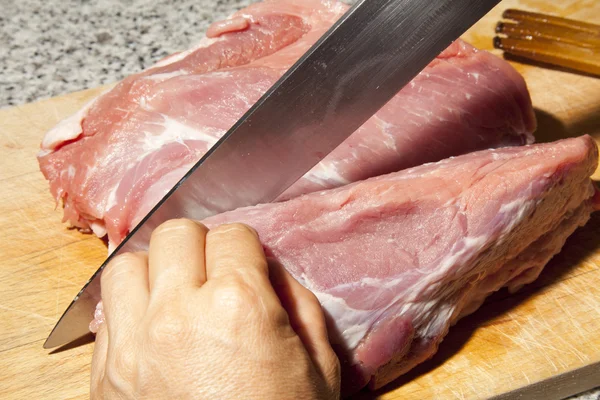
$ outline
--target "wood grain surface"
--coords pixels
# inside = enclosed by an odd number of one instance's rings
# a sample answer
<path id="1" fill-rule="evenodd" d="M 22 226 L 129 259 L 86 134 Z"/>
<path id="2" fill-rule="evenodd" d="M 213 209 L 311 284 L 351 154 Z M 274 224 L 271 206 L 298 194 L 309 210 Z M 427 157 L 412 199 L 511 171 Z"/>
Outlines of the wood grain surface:
<path id="1" fill-rule="evenodd" d="M 42 349 L 43 342 L 58 318 L 86 280 L 105 258 L 107 249 L 101 240 L 66 228 L 61 222 L 62 212 L 56 209 L 35 159 L 43 133 L 101 91 L 96 89 L 0 111 L 0 398 L 62 399 L 87 398 L 92 343 L 53 353 Z M 559 399 L 600 384 L 600 217 L 596 215 L 570 239 L 562 253 L 553 259 L 539 280 L 512 297 L 502 291 L 491 297 L 478 312 L 460 322 L 452 329 L 435 357 L 376 394 L 361 394 L 358 398 L 405 399 L 481 399 L 486 398 Z M 539 122 L 538 140 L 545 141 L 588 133 L 600 140 L 600 80 L 563 71 L 516 63 L 516 67 L 525 77 L 531 91 Z M 503 10 L 512 7 L 549 12 L 592 22 L 600 22 L 600 3 L 596 0 L 505 0 L 465 35 L 465 39 L 481 48 L 490 49 L 494 25 Z"/>

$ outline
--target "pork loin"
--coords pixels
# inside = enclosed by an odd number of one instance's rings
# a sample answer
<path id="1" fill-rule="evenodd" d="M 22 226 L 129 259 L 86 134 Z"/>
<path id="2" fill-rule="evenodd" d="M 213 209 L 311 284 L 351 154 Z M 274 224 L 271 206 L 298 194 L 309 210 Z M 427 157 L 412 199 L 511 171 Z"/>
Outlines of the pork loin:
<path id="1" fill-rule="evenodd" d="M 381 387 L 433 355 L 452 324 L 461 317 L 476 310 L 488 295 L 504 287 L 514 290 L 536 279 L 550 258 L 559 252 L 567 237 L 578 227 L 586 223 L 593 209 L 595 188 L 590 178 L 597 165 L 597 146 L 591 137 L 583 136 L 553 143 L 482 151 L 370 179 L 335 189 L 308 194 L 288 201 L 243 208 L 206 219 L 204 223 L 210 228 L 223 223 L 242 222 L 256 228 L 268 256 L 280 263 L 302 284 L 316 294 L 326 313 L 331 341 L 343 365 L 343 387 L 346 395 L 368 385 L 372 389 Z"/>
<path id="2" fill-rule="evenodd" d="M 116 245 L 183 175 L 344 12 L 348 7 L 340 2 L 321 0 L 273 0 L 255 4 L 210 27 L 207 38 L 194 48 L 171 56 L 145 71 L 129 77 L 47 133 L 38 157 L 41 170 L 49 181 L 53 197 L 64 205 L 64 219 L 74 226 L 108 236 L 111 245 Z M 370 177 L 476 150 L 532 142 L 535 118 L 524 80 L 507 62 L 458 40 L 438 57 L 378 113 L 285 193 L 280 200 L 317 190 L 335 187 Z"/>

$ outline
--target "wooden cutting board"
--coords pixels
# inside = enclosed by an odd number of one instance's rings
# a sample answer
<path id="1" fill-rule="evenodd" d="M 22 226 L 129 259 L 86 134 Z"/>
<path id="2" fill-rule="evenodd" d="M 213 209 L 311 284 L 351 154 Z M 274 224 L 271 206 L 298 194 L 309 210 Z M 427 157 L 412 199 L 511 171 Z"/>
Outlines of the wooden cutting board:
<path id="1" fill-rule="evenodd" d="M 64 399 L 88 397 L 89 365 L 93 348 L 91 344 L 51 353 L 42 349 L 42 343 L 63 311 L 83 284 L 106 257 L 106 248 L 100 239 L 68 229 L 60 222 L 63 213 L 55 209 L 46 184 L 38 168 L 35 156 L 44 132 L 101 91 L 95 89 L 0 111 L 0 398 Z M 381 399 L 478 399 L 487 398 L 558 399 L 600 384 L 600 217 L 595 215 L 587 226 L 576 233 L 569 241 L 561 254 L 552 261 L 539 280 L 516 295 L 496 294 L 477 312 L 454 327 L 434 358 L 377 394 Z M 539 118 L 538 140 L 549 140 L 589 133 L 600 140 L 600 80 L 559 71 L 515 64 L 527 80 Z M 596 0 L 528 0 L 514 1 L 506 0 L 465 35 L 466 39 L 481 48 L 489 49 L 494 25 L 504 8 L 515 7 L 549 12 L 600 23 L 600 3 Z"/>

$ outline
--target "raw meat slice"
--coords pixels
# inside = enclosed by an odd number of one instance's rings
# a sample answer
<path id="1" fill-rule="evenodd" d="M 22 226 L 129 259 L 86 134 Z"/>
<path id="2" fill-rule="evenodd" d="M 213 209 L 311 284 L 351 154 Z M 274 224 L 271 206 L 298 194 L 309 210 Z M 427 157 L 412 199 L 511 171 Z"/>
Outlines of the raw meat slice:
<path id="1" fill-rule="evenodd" d="M 487 296 L 503 287 L 512 291 L 535 280 L 551 257 L 559 252 L 567 237 L 578 227 L 586 223 L 593 209 L 595 189 L 590 177 L 597 165 L 598 151 L 592 137 L 583 136 L 553 143 L 478 152 L 363 181 L 335 189 L 308 194 L 288 201 L 240 209 L 206 219 L 204 223 L 210 227 L 224 223 L 243 222 L 257 229 L 267 255 L 281 264 L 301 283 L 317 296 L 327 314 L 330 338 L 343 364 L 343 386 L 347 395 L 363 387 L 379 388 L 433 355 L 449 328 L 457 319 L 476 310 Z"/>
<path id="2" fill-rule="evenodd" d="M 207 32 L 211 36 L 194 49 L 171 56 L 146 71 L 128 78 L 47 133 L 38 158 L 42 172 L 49 181 L 53 197 L 64 204 L 64 219 L 74 226 L 103 235 L 108 232 L 110 244 L 118 244 L 126 234 L 215 142 L 346 9 L 344 4 L 331 1 L 280 0 L 254 4 L 224 21 L 215 23 Z M 447 49 L 375 116 L 282 196 L 281 200 L 312 191 L 333 187 L 369 177 L 479 149 L 532 142 L 535 122 L 530 99 L 523 79 L 504 61 L 459 40 Z"/>

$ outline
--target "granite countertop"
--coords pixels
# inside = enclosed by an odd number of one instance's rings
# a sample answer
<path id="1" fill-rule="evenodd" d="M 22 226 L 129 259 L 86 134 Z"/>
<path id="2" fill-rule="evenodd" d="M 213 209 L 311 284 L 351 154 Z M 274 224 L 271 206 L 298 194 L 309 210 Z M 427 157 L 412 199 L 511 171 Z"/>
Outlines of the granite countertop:
<path id="1" fill-rule="evenodd" d="M 212 21 L 224 18 L 241 7 L 250 4 L 252 0 L 161 0 L 157 1 L 147 0 L 0 0 L 0 66 L 0 107 L 11 106 L 114 82 L 151 65 L 171 53 L 185 49 L 202 38 L 207 27 Z"/>
<path id="2" fill-rule="evenodd" d="M 252 0 L 101 0 L 0 0 L 0 50 L 0 108 L 17 105 L 70 92 L 86 89 L 117 81 L 150 65 L 169 54 L 187 48 L 202 38 L 207 27 L 213 21 L 224 18 L 236 10 L 252 2 Z M 600 388 L 570 399 L 580 400 L 600 400 Z"/>

